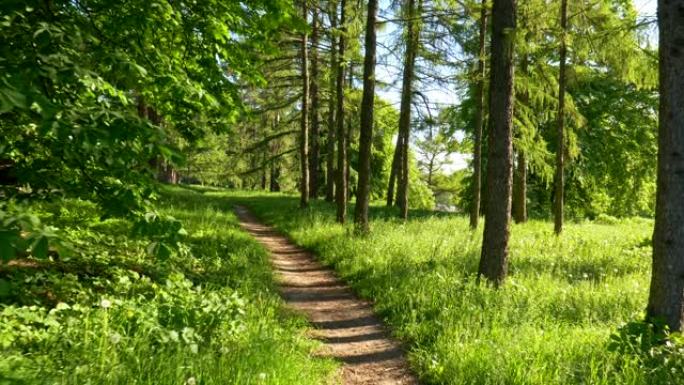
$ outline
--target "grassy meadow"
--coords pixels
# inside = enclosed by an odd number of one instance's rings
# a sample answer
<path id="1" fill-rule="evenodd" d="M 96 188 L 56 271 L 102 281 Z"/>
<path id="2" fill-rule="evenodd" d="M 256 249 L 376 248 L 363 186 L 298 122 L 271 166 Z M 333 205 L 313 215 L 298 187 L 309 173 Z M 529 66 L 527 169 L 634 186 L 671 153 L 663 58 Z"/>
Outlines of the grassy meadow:
<path id="1" fill-rule="evenodd" d="M 372 209 L 371 235 L 354 237 L 351 226 L 335 224 L 333 207 L 323 202 L 315 202 L 309 210 L 299 211 L 295 197 L 245 193 L 238 197 L 267 222 L 273 224 L 299 244 L 317 253 L 324 262 L 330 265 L 363 296 L 374 301 L 376 309 L 393 328 L 396 336 L 407 343 L 411 363 L 424 382 L 432 384 L 559 384 L 665 384 L 684 383 L 681 362 L 673 358 L 657 359 L 657 349 L 636 354 L 641 337 L 622 325 L 643 318 L 647 297 L 650 270 L 652 221 L 638 218 L 617 221 L 610 218 L 594 222 L 569 223 L 560 239 L 553 235 L 551 222 L 533 221 L 512 227 L 508 282 L 498 291 L 475 282 L 481 242 L 482 226 L 475 232 L 469 231 L 467 218 L 459 215 L 413 212 L 407 224 L 397 220 L 393 211 L 378 206 Z"/>
<path id="2" fill-rule="evenodd" d="M 275 293 L 267 252 L 238 226 L 231 206 L 224 198 L 187 189 L 166 189 L 159 199 L 159 214 L 169 214 L 182 221 L 187 234 L 179 251 L 163 260 L 153 258 L 147 250 L 149 242 L 131 235 L 132 223 L 123 219 L 101 219 L 95 205 L 75 200 L 46 203 L 34 208 L 60 226 L 72 252 L 47 260 L 21 259 L 0 267 L 0 384 L 123 384 L 177 385 L 274 384 L 325 384 L 334 376 L 336 363 L 311 356 L 317 344 L 306 338 L 306 322 L 300 318 L 284 311 L 280 297 Z"/>

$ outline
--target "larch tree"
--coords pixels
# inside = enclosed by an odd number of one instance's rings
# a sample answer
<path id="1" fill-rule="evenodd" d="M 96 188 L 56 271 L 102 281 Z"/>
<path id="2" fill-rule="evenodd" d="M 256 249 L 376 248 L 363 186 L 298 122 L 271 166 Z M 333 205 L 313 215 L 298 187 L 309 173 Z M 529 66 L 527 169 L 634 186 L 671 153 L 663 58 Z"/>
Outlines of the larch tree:
<path id="1" fill-rule="evenodd" d="M 347 202 L 347 187 L 348 179 L 347 156 L 347 136 L 344 121 L 344 70 L 346 35 L 346 23 L 345 19 L 346 9 L 346 0 L 341 0 L 340 5 L 340 34 L 337 53 L 338 57 L 337 63 L 333 64 L 336 66 L 336 116 L 335 121 L 336 125 L 337 147 L 337 181 L 335 189 L 336 211 L 336 216 L 337 222 L 342 223 L 346 222 Z"/>
<path id="2" fill-rule="evenodd" d="M 565 141 L 565 104 L 566 82 L 567 38 L 567 0 L 561 0 L 561 13 L 560 17 L 561 23 L 561 31 L 559 57 L 559 81 L 557 125 L 556 174 L 555 172 L 554 195 L 554 231 L 557 235 L 561 233 L 563 228 L 564 206 L 564 163 Z"/>
<path id="3" fill-rule="evenodd" d="M 334 202 L 335 186 L 335 113 L 336 105 L 335 100 L 337 68 L 337 49 L 335 35 L 335 31 L 337 27 L 337 11 L 338 2 L 334 0 L 330 2 L 329 12 L 330 26 L 329 36 L 330 46 L 330 59 L 328 113 L 328 128 L 326 144 L 327 151 L 326 158 L 326 181 L 325 200 L 328 202 Z"/>
<path id="4" fill-rule="evenodd" d="M 404 61 L 399 122 L 399 130 L 398 134 L 401 138 L 397 143 L 401 145 L 397 178 L 398 183 L 397 188 L 397 204 L 400 210 L 400 217 L 406 219 L 408 215 L 409 163 L 408 152 L 409 148 L 411 117 L 411 104 L 413 93 L 413 87 L 415 64 L 420 39 L 420 21 L 418 16 L 421 14 L 422 0 L 418 0 L 418 5 L 415 0 L 406 0 L 406 49 Z"/>
<path id="5" fill-rule="evenodd" d="M 370 195 L 371 157 L 373 129 L 375 87 L 376 43 L 376 18 L 378 6 L 377 0 L 368 0 L 365 42 L 365 51 L 363 73 L 363 90 L 360 117 L 359 150 L 359 168 L 358 173 L 359 177 L 356 197 L 355 216 L 355 230 L 360 233 L 365 233 L 369 232 L 368 214 Z"/>
<path id="6" fill-rule="evenodd" d="M 313 13 L 312 17 L 311 42 L 311 65 L 310 88 L 311 109 L 310 114 L 311 125 L 310 142 L 309 165 L 309 197 L 314 198 L 318 197 L 320 177 L 320 107 L 319 80 L 319 59 L 318 55 L 319 33 L 320 32 L 318 2 L 314 1 L 312 9 Z"/>
<path id="7" fill-rule="evenodd" d="M 672 332 L 684 330 L 684 206 L 681 201 L 684 196 L 684 30 L 684 0 L 659 0 L 658 5 L 660 86 L 660 102 L 658 140 L 658 166 L 655 227 L 653 238 L 653 265 L 647 314 L 650 319 L 662 319 Z"/>
<path id="8" fill-rule="evenodd" d="M 303 31 L 301 39 L 301 70 L 302 92 L 300 144 L 300 165 L 301 169 L 300 192 L 300 206 L 303 208 L 308 206 L 309 194 L 309 167 L 308 163 L 309 151 L 308 135 L 309 103 L 309 80 L 308 57 L 308 40 L 307 31 Z M 302 13 L 305 20 L 308 18 L 308 9 L 307 0 L 302 0 Z"/>
<path id="9" fill-rule="evenodd" d="M 483 277 L 496 286 L 500 285 L 506 277 L 508 268 L 508 246 L 510 231 L 512 180 L 512 127 L 514 92 L 514 65 L 513 61 L 515 41 L 516 19 L 516 0 L 494 0 L 492 10 L 492 25 L 490 70 L 489 125 L 486 187 L 487 191 L 485 214 L 485 222 L 481 256 L 478 272 L 478 278 Z"/>
<path id="10" fill-rule="evenodd" d="M 473 163 L 473 195 L 470 212 L 470 228 L 477 228 L 480 216 L 481 182 L 482 178 L 481 174 L 482 159 L 481 155 L 482 145 L 481 145 L 484 122 L 485 96 L 484 87 L 485 89 L 486 59 L 486 44 L 487 22 L 487 0 L 482 0 L 481 5 L 479 27 L 479 49 L 478 53 L 477 78 L 475 93 L 475 98 L 476 108 L 475 115 Z"/>

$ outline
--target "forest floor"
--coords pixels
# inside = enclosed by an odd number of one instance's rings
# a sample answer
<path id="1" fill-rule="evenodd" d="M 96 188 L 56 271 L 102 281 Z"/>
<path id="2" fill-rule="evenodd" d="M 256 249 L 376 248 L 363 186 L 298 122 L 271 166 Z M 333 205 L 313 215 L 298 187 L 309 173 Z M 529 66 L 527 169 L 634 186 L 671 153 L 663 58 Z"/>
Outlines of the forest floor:
<path id="1" fill-rule="evenodd" d="M 401 345 L 390 337 L 382 322 L 374 315 L 371 304 L 358 298 L 349 287 L 337 278 L 330 269 L 323 267 L 312 254 L 296 246 L 270 226 L 263 225 L 244 206 L 237 206 L 236 211 L 242 227 L 251 234 L 270 251 L 281 294 L 290 307 L 306 316 L 315 328 L 312 332 L 313 337 L 324 342 L 320 354 L 342 361 L 342 383 L 346 385 L 375 384 L 417 384 L 417 380 L 410 371 Z"/>

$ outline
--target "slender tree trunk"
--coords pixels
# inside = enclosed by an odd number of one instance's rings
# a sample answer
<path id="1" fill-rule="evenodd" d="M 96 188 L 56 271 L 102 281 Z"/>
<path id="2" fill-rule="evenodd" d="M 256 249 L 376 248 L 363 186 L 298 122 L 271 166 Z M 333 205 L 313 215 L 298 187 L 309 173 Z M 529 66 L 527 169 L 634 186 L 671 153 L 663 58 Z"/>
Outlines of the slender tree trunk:
<path id="1" fill-rule="evenodd" d="M 526 183 L 527 177 L 527 161 L 524 151 L 518 150 L 517 162 L 514 179 L 514 188 L 512 209 L 513 211 L 513 217 L 516 223 L 523 223 L 527 221 L 526 193 L 527 187 Z"/>
<path id="2" fill-rule="evenodd" d="M 653 238 L 653 264 L 647 315 L 650 320 L 659 319 L 665 321 L 671 331 L 678 332 L 684 330 L 684 206 L 681 201 L 684 196 L 684 30 L 684 0 L 659 0 L 658 4 L 660 79 L 659 143 L 655 228 Z"/>
<path id="3" fill-rule="evenodd" d="M 337 1 L 331 1 L 330 20 L 331 25 L 330 38 L 330 60 L 329 99 L 328 124 L 327 141 L 326 182 L 326 195 L 325 200 L 329 202 L 334 202 L 335 184 L 335 96 L 335 86 L 337 65 L 337 52 L 336 41 L 334 31 L 337 27 Z"/>
<path id="4" fill-rule="evenodd" d="M 492 12 L 491 65 L 489 111 L 490 120 L 488 140 L 487 174 L 486 178 L 487 188 L 487 199 L 485 211 L 485 223 L 481 256 L 478 274 L 478 278 L 483 276 L 496 286 L 500 285 L 507 276 L 509 231 L 511 212 L 512 174 L 512 125 L 514 94 L 514 66 L 513 62 L 516 20 L 516 0 L 494 0 Z"/>
<path id="5" fill-rule="evenodd" d="M 522 149 L 517 149 L 517 163 L 514 176 L 513 187 L 512 216 L 516 223 L 523 223 L 527 221 L 527 208 L 526 204 L 527 182 L 527 161 L 525 153 Z M 520 64 L 522 73 L 527 75 L 528 67 L 528 59 L 526 55 L 522 56 Z M 521 93 L 519 99 L 520 103 L 526 106 L 529 104 L 529 92 L 526 90 Z M 517 135 L 521 135 L 520 131 Z"/>
<path id="6" fill-rule="evenodd" d="M 375 82 L 376 48 L 376 17 L 378 5 L 376 0 L 369 0 L 368 4 L 365 41 L 365 51 L 363 75 L 363 91 L 360 115 L 359 152 L 359 162 L 357 196 L 355 210 L 355 228 L 357 232 L 367 233 L 369 229 L 368 213 L 370 196 L 371 156 L 372 145 L 374 110 Z"/>
<path id="7" fill-rule="evenodd" d="M 345 184 L 347 187 L 347 199 L 348 203 L 351 199 L 352 193 L 352 185 L 349 180 L 351 175 L 351 165 L 349 151 L 350 146 L 351 148 L 353 137 L 353 132 L 352 119 L 346 119 L 346 133 L 347 137 L 346 141 L 347 145 L 346 174 L 346 179 Z M 354 68 L 354 63 L 350 61 L 348 71 L 347 73 L 348 77 L 348 87 L 351 92 L 354 88 L 353 84 Z M 348 114 L 351 115 L 350 111 Z"/>
<path id="8" fill-rule="evenodd" d="M 342 223 L 346 222 L 347 200 L 347 136 L 345 131 L 344 118 L 344 72 L 343 65 L 345 58 L 346 23 L 345 16 L 346 0 L 341 0 L 340 5 L 340 35 L 338 49 L 338 61 L 336 64 L 337 79 L 336 90 L 337 104 L 336 108 L 337 142 L 337 181 L 335 190 L 337 211 L 336 216 L 337 222 Z"/>
<path id="9" fill-rule="evenodd" d="M 561 36 L 559 66 L 559 92 L 557 124 L 557 141 L 556 164 L 554 200 L 554 230 L 557 235 L 561 234 L 563 228 L 564 206 L 564 163 L 565 141 L 565 103 L 566 81 L 566 63 L 567 49 L 566 44 L 567 22 L 567 0 L 562 0 L 561 5 Z"/>
<path id="10" fill-rule="evenodd" d="M 387 194 L 386 199 L 387 207 L 391 207 L 394 203 L 394 198 L 397 175 L 401 166 L 400 161 L 401 163 L 402 143 L 402 136 L 397 134 L 397 138 L 390 172 L 389 179 Z"/>
<path id="11" fill-rule="evenodd" d="M 416 0 L 405 0 L 407 9 L 406 36 L 406 52 L 404 60 L 399 126 L 399 134 L 401 137 L 402 146 L 400 168 L 397 203 L 400 209 L 400 217 L 407 220 L 408 214 L 409 168 L 408 150 L 409 146 L 411 118 L 411 105 L 413 90 L 413 85 L 415 61 L 419 42 L 420 26 L 416 16 L 421 13 L 422 4 L 422 0 L 417 0 L 421 3 L 416 7 Z"/>
<path id="12" fill-rule="evenodd" d="M 308 41 L 306 32 L 302 34 L 301 55 L 302 96 L 301 121 L 300 146 L 301 169 L 300 206 L 303 208 L 308 206 L 309 194 L 309 176 L 308 153 L 309 149 L 308 136 L 309 100 L 309 84 L 308 61 Z M 307 0 L 302 0 L 302 13 L 305 20 L 307 19 L 308 11 Z"/>
<path id="13" fill-rule="evenodd" d="M 319 77 L 318 52 L 319 34 L 319 17 L 317 0 L 313 4 L 313 11 L 311 41 L 311 80 L 310 78 L 311 94 L 311 151 L 309 155 L 309 174 L 310 178 L 309 189 L 309 197 L 314 198 L 318 197 L 320 176 L 319 173 L 320 148 L 319 143 L 320 138 L 319 127 L 320 123 L 319 116 L 320 102 L 318 81 Z"/>
<path id="14" fill-rule="evenodd" d="M 481 158 L 483 125 L 484 119 L 485 98 L 484 93 L 486 51 L 487 13 L 487 0 L 481 0 L 481 11 L 479 27 L 479 54 L 477 73 L 478 79 L 475 92 L 476 102 L 473 163 L 473 195 L 470 213 L 470 227 L 475 229 L 478 225 L 480 214 L 481 186 L 482 182 L 481 169 L 482 162 Z"/>

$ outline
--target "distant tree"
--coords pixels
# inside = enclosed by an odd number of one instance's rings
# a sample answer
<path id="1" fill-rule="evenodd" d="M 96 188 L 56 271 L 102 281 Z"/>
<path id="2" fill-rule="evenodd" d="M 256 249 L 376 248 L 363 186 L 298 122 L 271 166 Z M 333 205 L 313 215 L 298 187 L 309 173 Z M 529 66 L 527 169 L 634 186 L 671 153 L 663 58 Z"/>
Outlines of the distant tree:
<path id="1" fill-rule="evenodd" d="M 338 2 L 334 0 L 330 2 L 329 12 L 330 26 L 329 34 L 330 50 L 329 96 L 328 111 L 328 129 L 326 143 L 327 152 L 326 157 L 326 181 L 325 200 L 328 202 L 334 202 L 335 186 L 335 132 L 336 128 L 335 121 L 335 112 L 336 104 L 335 100 L 337 69 L 338 71 L 337 60 L 337 42 L 335 38 L 335 31 L 337 27 L 337 12 Z"/>
<path id="2" fill-rule="evenodd" d="M 400 209 L 400 216 L 405 219 L 408 217 L 409 195 L 409 156 L 408 156 L 410 133 L 411 119 L 411 104 L 413 93 L 413 87 L 415 62 L 420 38 L 420 22 L 419 17 L 422 12 L 422 0 L 418 0 L 418 5 L 415 0 L 406 0 L 407 13 L 406 16 L 406 51 L 404 61 L 403 77 L 401 97 L 399 128 L 398 135 L 402 137 L 397 143 L 401 145 L 397 178 L 398 182 L 397 189 L 397 204 Z"/>
<path id="3" fill-rule="evenodd" d="M 301 181 L 300 182 L 300 207 L 307 207 L 309 198 L 309 166 L 308 162 L 309 152 L 308 133 L 309 105 L 309 85 L 308 52 L 308 31 L 303 31 L 301 41 L 301 69 L 302 91 L 301 121 L 300 142 Z M 305 21 L 308 17 L 308 0 L 302 0 L 302 13 Z"/>
<path id="4" fill-rule="evenodd" d="M 475 98 L 476 108 L 475 115 L 473 163 L 473 197 L 470 212 L 470 228 L 477 228 L 480 214 L 481 186 L 481 169 L 482 163 L 481 150 L 482 132 L 484 124 L 485 95 L 484 90 L 485 86 L 486 64 L 486 44 L 487 22 L 487 0 L 482 0 L 481 3 L 479 27 L 479 43 L 476 88 L 475 91 Z"/>
<path id="5" fill-rule="evenodd" d="M 355 216 L 355 228 L 357 232 L 364 233 L 369 232 L 368 213 L 370 195 L 371 163 L 371 155 L 373 135 L 373 127 L 375 87 L 376 43 L 376 18 L 378 6 L 377 0 L 368 0 L 365 44 L 365 52 L 363 72 L 363 92 L 360 115 L 359 154 L 358 184 L 356 197 Z"/>
<path id="6" fill-rule="evenodd" d="M 319 192 L 320 172 L 320 103 L 319 80 L 319 60 L 318 51 L 320 29 L 319 16 L 318 1 L 314 1 L 312 7 L 311 42 L 311 65 L 310 88 L 311 106 L 310 117 L 311 125 L 309 163 L 309 198 L 316 198 Z"/>
<path id="7" fill-rule="evenodd" d="M 340 35 L 337 53 L 338 57 L 336 72 L 337 76 L 336 83 L 336 121 L 337 151 L 337 181 L 335 190 L 336 210 L 336 216 L 337 222 L 342 223 L 346 221 L 348 172 L 347 163 L 347 135 L 344 123 L 344 69 L 343 65 L 345 57 L 346 33 L 347 28 L 345 19 L 346 11 L 346 0 L 341 0 L 340 5 Z"/>
<path id="8" fill-rule="evenodd" d="M 564 178 L 565 126 L 565 100 L 566 84 L 567 28 L 567 0 L 561 0 L 561 13 L 560 17 L 561 23 L 561 32 L 559 58 L 559 81 L 557 125 L 556 170 L 554 188 L 554 230 L 557 235 L 561 233 L 563 228 L 564 190 Z"/>
<path id="9" fill-rule="evenodd" d="M 658 5 L 660 80 L 659 144 L 655 230 L 653 238 L 653 265 L 647 314 L 650 319 L 662 319 L 672 331 L 682 331 L 684 327 L 684 206 L 681 201 L 684 196 L 684 31 L 684 0 L 659 0 Z"/>
<path id="10" fill-rule="evenodd" d="M 512 174 L 512 127 L 514 92 L 514 66 L 513 62 L 516 24 L 516 0 L 494 0 L 492 11 L 491 61 L 489 113 L 490 121 L 488 140 L 487 181 L 487 198 L 485 212 L 485 224 L 478 277 L 484 277 L 496 286 L 500 285 L 507 276 L 509 231 L 511 212 Z"/>

